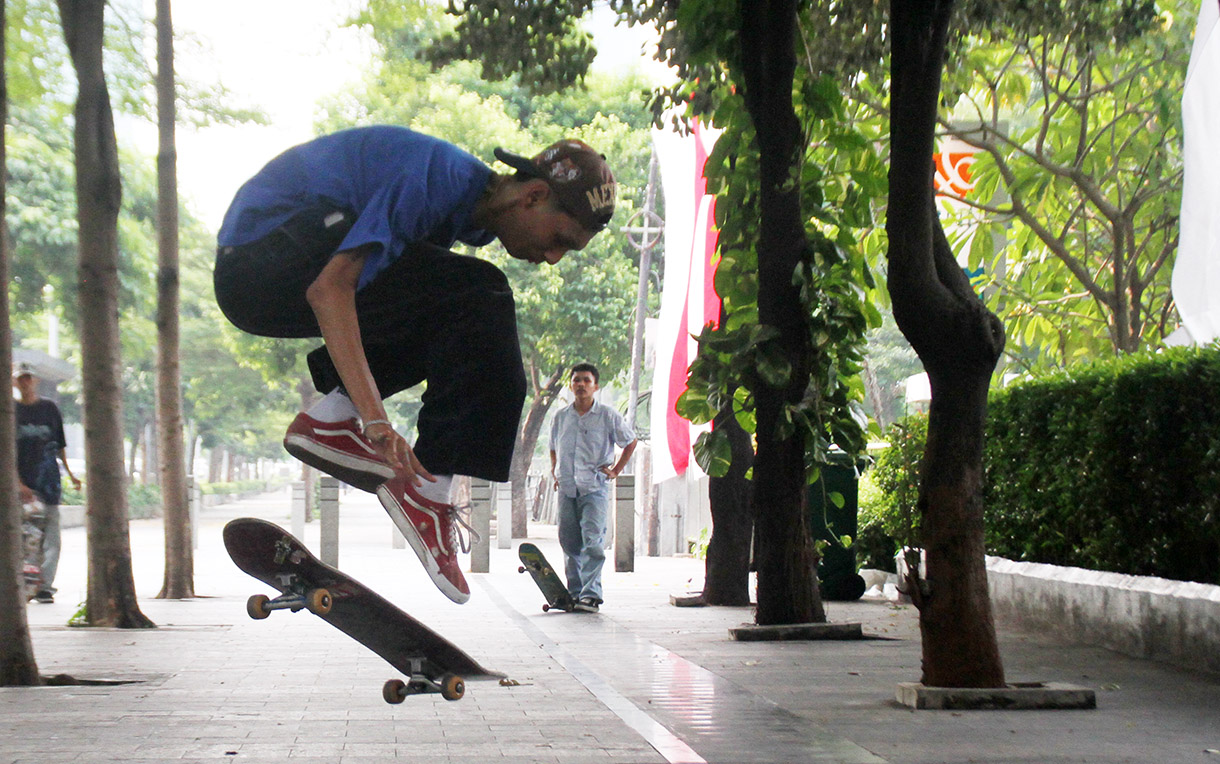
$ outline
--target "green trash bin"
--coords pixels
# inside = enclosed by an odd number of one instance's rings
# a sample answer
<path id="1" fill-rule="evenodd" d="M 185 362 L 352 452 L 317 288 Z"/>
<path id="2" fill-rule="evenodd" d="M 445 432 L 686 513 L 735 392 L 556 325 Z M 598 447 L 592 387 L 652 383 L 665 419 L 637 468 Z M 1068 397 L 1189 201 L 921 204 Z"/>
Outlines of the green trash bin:
<path id="1" fill-rule="evenodd" d="M 859 599 L 865 591 L 865 582 L 857 572 L 855 546 L 844 548 L 838 539 L 843 536 L 857 538 L 858 486 L 859 470 L 865 465 L 844 452 L 835 452 L 830 455 L 830 464 L 821 468 L 819 481 L 809 485 L 808 502 L 811 535 L 814 541 L 821 540 L 828 542 L 823 551 L 818 570 L 822 598 L 827 600 L 850 601 Z M 831 500 L 831 493 L 841 494 L 844 500 L 841 508 Z"/>

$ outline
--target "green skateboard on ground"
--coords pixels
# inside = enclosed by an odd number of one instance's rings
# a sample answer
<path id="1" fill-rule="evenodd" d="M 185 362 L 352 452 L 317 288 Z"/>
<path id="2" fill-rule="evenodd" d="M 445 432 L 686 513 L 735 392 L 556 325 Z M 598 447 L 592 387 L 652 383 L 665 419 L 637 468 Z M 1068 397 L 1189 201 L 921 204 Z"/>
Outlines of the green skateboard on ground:
<path id="1" fill-rule="evenodd" d="M 459 700 L 465 693 L 465 681 L 502 679 L 505 675 L 487 670 L 464 651 L 359 582 L 316 558 L 303 543 L 275 524 L 255 518 L 238 518 L 225 525 L 223 536 L 227 552 L 241 570 L 280 591 L 279 596 L 254 595 L 247 601 L 247 613 L 254 619 L 267 618 L 273 610 L 286 609 L 295 612 L 305 608 L 373 651 L 408 677 L 406 681 L 394 679 L 385 682 L 382 696 L 388 703 L 400 703 L 412 694 L 439 693 L 447 700 Z"/>
<path id="2" fill-rule="evenodd" d="M 566 586 L 540 550 L 533 544 L 529 542 L 520 544 L 518 554 L 522 564 L 519 568 L 519 574 L 528 571 L 546 599 L 546 603 L 542 607 L 544 612 L 555 609 L 571 612 L 575 604 L 568 592 Z"/>

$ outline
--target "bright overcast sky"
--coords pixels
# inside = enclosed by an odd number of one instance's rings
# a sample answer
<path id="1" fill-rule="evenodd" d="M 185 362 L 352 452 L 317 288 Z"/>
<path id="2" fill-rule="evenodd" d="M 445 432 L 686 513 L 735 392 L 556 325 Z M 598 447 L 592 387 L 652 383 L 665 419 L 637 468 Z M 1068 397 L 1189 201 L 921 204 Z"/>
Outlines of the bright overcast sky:
<path id="1" fill-rule="evenodd" d="M 180 125 L 177 136 L 180 195 L 205 224 L 216 231 L 236 188 L 271 158 L 288 147 L 313 137 L 317 99 L 360 81 L 370 62 L 373 46 L 359 31 L 341 26 L 354 4 L 349 0 L 177 0 L 172 8 L 176 37 L 191 36 L 200 44 L 181 42 L 176 45 L 176 69 L 183 78 L 203 82 L 221 81 L 229 90 L 235 106 L 259 106 L 271 117 L 269 125 L 217 126 L 197 131 Z M 594 67 L 611 69 L 640 63 L 648 71 L 650 58 L 640 52 L 648 37 L 643 31 L 614 27 L 611 13 L 597 13 L 589 26 L 600 54 Z M 156 147 L 155 129 L 145 124 L 131 127 L 141 145 Z M 152 16 L 152 0 L 145 0 L 146 12 Z"/>

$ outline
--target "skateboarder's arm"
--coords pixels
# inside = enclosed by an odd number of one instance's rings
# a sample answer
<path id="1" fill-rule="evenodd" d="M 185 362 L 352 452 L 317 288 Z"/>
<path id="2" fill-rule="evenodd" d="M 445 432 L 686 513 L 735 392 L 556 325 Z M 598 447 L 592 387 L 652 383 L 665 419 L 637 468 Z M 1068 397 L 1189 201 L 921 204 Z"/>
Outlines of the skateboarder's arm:
<path id="1" fill-rule="evenodd" d="M 356 289 L 366 253 L 357 249 L 336 253 L 307 290 L 306 297 L 317 319 L 325 344 L 345 389 L 364 422 L 386 421 L 388 417 L 364 352 L 356 309 Z M 418 484 L 416 475 L 435 480 L 419 463 L 407 442 L 389 424 L 376 424 L 365 433 L 379 453 L 392 468 Z"/>

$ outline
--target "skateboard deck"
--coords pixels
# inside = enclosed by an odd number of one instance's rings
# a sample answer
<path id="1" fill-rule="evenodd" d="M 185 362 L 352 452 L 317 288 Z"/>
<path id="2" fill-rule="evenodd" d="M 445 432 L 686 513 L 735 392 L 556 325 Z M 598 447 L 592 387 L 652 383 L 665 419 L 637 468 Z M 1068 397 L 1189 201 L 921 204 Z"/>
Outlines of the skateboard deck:
<path id="1" fill-rule="evenodd" d="M 546 603 L 542 608 L 544 612 L 554 609 L 571 611 L 575 604 L 568 592 L 567 588 L 538 547 L 529 542 L 520 544 L 518 552 L 521 563 L 519 574 L 528 571 L 546 599 Z"/>
<path id="2" fill-rule="evenodd" d="M 408 695 L 435 692 L 450 700 L 459 700 L 465 692 L 465 681 L 502 679 L 505 675 L 486 669 L 464 651 L 359 582 L 316 558 L 300 541 L 275 524 L 255 518 L 238 518 L 227 523 L 222 534 L 229 556 L 242 571 L 280 591 L 274 599 L 260 594 L 248 598 L 247 613 L 254 619 L 267 618 L 274 609 L 308 610 L 364 645 L 408 677 L 406 681 L 395 678 L 384 683 L 383 698 L 390 703 L 401 703 Z"/>

